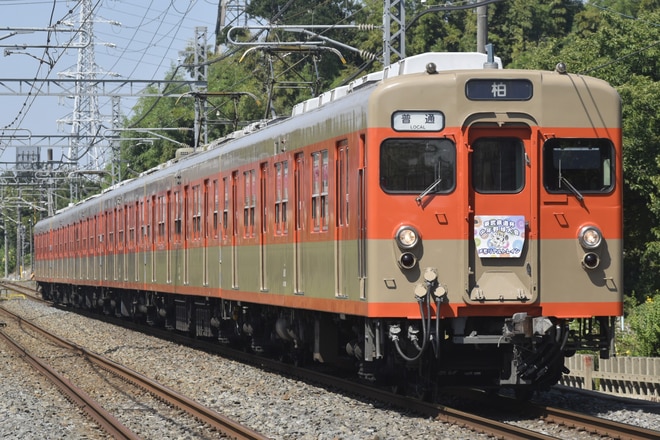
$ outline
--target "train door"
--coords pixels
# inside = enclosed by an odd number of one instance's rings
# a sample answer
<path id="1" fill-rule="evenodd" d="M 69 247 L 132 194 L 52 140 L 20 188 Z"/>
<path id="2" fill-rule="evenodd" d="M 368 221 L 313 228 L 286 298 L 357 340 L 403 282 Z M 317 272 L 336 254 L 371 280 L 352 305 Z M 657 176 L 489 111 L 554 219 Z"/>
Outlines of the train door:
<path id="1" fill-rule="evenodd" d="M 92 257 L 91 260 L 91 276 L 93 281 L 98 281 L 97 274 L 96 263 L 97 259 L 97 255 L 98 223 L 98 216 L 95 215 L 92 222 L 90 226 L 90 248 Z"/>
<path id="2" fill-rule="evenodd" d="M 140 260 L 141 242 L 140 225 L 142 225 L 142 211 L 140 206 L 140 202 L 136 201 L 134 207 L 134 219 L 132 239 L 134 251 L 133 252 L 133 261 L 134 281 L 139 282 L 140 280 L 140 266 L 139 264 Z"/>
<path id="3" fill-rule="evenodd" d="M 101 218 L 102 224 L 100 229 L 99 247 L 100 263 L 99 279 L 104 281 L 108 281 L 108 268 L 107 270 L 109 256 L 108 255 L 108 234 L 107 225 L 109 212 L 104 211 Z"/>
<path id="4" fill-rule="evenodd" d="M 340 297 L 346 297 L 348 293 L 348 277 L 351 273 L 349 264 L 352 264 L 351 260 L 346 255 L 349 223 L 349 180 L 348 143 L 344 140 L 337 144 L 336 151 L 336 176 L 335 197 L 336 205 L 335 209 L 336 229 L 336 234 L 335 241 L 336 245 L 335 258 L 335 296 Z"/>
<path id="5" fill-rule="evenodd" d="M 209 282 L 208 259 L 209 234 L 208 227 L 209 204 L 210 180 L 205 178 L 203 188 L 202 200 L 201 222 L 202 253 L 203 265 L 203 285 L 208 286 Z"/>
<path id="6" fill-rule="evenodd" d="M 151 282 L 153 283 L 157 281 L 156 270 L 157 251 L 156 242 L 156 197 L 152 195 L 150 200 L 148 208 L 150 213 L 149 216 L 150 219 L 148 225 L 150 246 L 151 264 Z"/>
<path id="7" fill-rule="evenodd" d="M 190 189 L 188 185 L 185 185 L 183 191 L 183 212 L 182 219 L 183 223 L 182 227 L 183 231 L 182 255 L 183 272 L 182 277 L 182 285 L 189 285 L 189 247 L 191 240 L 191 229 L 190 218 L 192 213 L 192 209 L 190 198 Z"/>
<path id="8" fill-rule="evenodd" d="M 303 256 L 302 254 L 303 248 L 301 243 L 304 223 L 303 175 L 304 157 L 302 152 L 295 155 L 294 166 L 294 231 L 293 235 L 294 257 L 294 294 L 304 294 L 302 282 L 302 264 Z"/>
<path id="9" fill-rule="evenodd" d="M 128 281 L 128 257 L 129 255 L 127 251 L 128 247 L 128 236 L 127 231 L 129 230 L 128 215 L 129 207 L 127 204 L 121 211 L 121 220 L 122 224 L 120 229 L 121 233 L 121 246 L 122 248 L 121 253 L 122 267 L 121 269 L 123 277 L 120 279 L 123 281 Z"/>
<path id="10" fill-rule="evenodd" d="M 537 191 L 537 177 L 533 170 L 532 158 L 536 158 L 530 128 L 521 126 L 514 128 L 470 128 L 468 135 L 470 158 L 468 166 L 469 212 L 472 221 L 469 240 L 468 283 L 466 293 L 468 302 L 503 305 L 534 302 L 537 297 L 538 268 L 536 261 L 537 212 L 534 207 Z"/>
<path id="11" fill-rule="evenodd" d="M 237 192 L 238 178 L 238 171 L 233 171 L 231 178 L 231 213 L 232 217 L 231 234 L 231 242 L 232 256 L 231 260 L 232 270 L 232 288 L 238 289 L 238 247 L 238 204 L 238 196 Z"/>
<path id="12" fill-rule="evenodd" d="M 367 186 L 365 173 L 366 169 L 366 138 L 364 134 L 360 134 L 359 143 L 358 159 L 359 157 L 357 180 L 357 196 L 358 200 L 357 207 L 358 239 L 358 277 L 360 284 L 359 288 L 360 292 L 360 299 L 366 299 L 366 282 L 367 278 L 366 263 L 367 254 L 366 247 L 367 237 L 366 208 Z"/>
<path id="13" fill-rule="evenodd" d="M 260 167 L 260 187 L 258 211 L 260 214 L 259 237 L 259 250 L 260 272 L 260 290 L 263 292 L 268 290 L 267 282 L 266 263 L 266 236 L 268 229 L 268 218 L 267 214 L 268 200 L 267 196 L 268 194 L 268 163 L 262 163 Z"/>
<path id="14" fill-rule="evenodd" d="M 115 207 L 111 213 L 110 217 L 111 221 L 109 231 L 109 245 L 111 250 L 112 260 L 112 281 L 118 281 L 118 263 L 116 235 L 115 231 L 117 227 L 118 217 L 117 209 Z"/>

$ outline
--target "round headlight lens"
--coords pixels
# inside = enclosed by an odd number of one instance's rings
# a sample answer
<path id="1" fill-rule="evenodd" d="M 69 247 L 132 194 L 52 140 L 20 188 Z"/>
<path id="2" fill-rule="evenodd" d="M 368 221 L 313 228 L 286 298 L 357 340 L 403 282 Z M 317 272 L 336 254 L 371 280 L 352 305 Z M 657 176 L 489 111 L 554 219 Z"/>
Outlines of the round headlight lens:
<path id="1" fill-rule="evenodd" d="M 593 226 L 587 226 L 582 228 L 579 234 L 579 241 L 582 247 L 589 249 L 595 249 L 601 244 L 602 240 L 602 235 L 599 229 Z"/>
<path id="2" fill-rule="evenodd" d="M 593 252 L 589 252 L 584 255 L 583 260 L 582 262 L 585 268 L 590 269 L 594 269 L 598 267 L 599 263 L 599 258 L 597 254 Z"/>
<path id="3" fill-rule="evenodd" d="M 413 227 L 405 226 L 399 229 L 395 237 L 398 245 L 402 248 L 409 249 L 413 247 L 418 243 L 419 237 L 417 232 Z"/>
<path id="4" fill-rule="evenodd" d="M 400 266 L 404 269 L 411 269 L 416 266 L 417 261 L 414 255 L 410 252 L 405 252 L 400 256 L 399 261 Z"/>

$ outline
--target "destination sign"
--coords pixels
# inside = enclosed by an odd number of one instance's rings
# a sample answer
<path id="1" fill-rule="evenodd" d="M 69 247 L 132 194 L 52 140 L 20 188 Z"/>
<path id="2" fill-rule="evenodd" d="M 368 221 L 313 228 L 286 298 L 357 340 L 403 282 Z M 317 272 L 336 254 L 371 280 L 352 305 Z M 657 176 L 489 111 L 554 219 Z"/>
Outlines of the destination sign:
<path id="1" fill-rule="evenodd" d="M 532 83 L 528 80 L 522 79 L 512 80 L 490 79 L 478 79 L 468 81 L 466 85 L 466 95 L 468 99 L 473 100 L 517 101 L 531 99 L 533 92 L 533 88 Z"/>
<path id="2" fill-rule="evenodd" d="M 413 131 L 422 132 L 441 131 L 444 127 L 444 115 L 438 111 L 398 111 L 393 113 L 392 118 L 392 128 L 397 131 Z"/>

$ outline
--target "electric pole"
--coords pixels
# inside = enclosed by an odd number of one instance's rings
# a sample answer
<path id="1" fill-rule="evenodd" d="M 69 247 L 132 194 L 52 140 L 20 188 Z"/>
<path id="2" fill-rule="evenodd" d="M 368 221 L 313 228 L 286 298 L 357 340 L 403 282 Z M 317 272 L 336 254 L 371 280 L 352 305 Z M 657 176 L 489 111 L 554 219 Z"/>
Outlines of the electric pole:
<path id="1" fill-rule="evenodd" d="M 92 169 L 97 170 L 103 161 L 98 146 L 100 139 L 99 133 L 100 127 L 100 116 L 98 102 L 98 87 L 95 81 L 98 70 L 95 60 L 94 37 L 93 23 L 95 19 L 91 0 L 81 0 L 79 21 L 81 32 L 79 38 L 79 45 L 76 72 L 63 72 L 62 75 L 76 78 L 74 101 L 74 107 L 71 121 L 72 127 L 72 136 L 69 147 L 68 158 L 73 164 L 74 169 L 80 168 L 81 157 L 87 157 L 87 165 Z M 78 185 L 72 180 L 70 184 L 71 198 L 75 200 L 79 200 Z"/>

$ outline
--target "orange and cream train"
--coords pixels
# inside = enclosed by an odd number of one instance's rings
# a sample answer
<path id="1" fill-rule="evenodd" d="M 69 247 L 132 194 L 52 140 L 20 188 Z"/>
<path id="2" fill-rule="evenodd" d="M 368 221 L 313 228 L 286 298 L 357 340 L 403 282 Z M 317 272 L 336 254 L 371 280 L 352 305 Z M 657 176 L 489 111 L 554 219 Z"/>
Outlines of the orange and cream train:
<path id="1" fill-rule="evenodd" d="M 596 350 L 604 357 L 612 355 L 615 318 L 622 314 L 622 145 L 620 97 L 612 87 L 599 79 L 567 73 L 561 64 L 555 71 L 503 70 L 497 58 L 480 54 L 427 53 L 409 58 L 296 106 L 290 117 L 260 122 L 58 212 L 35 225 L 35 276 L 44 297 L 71 306 L 98 310 L 302 362 L 350 364 L 363 379 L 389 381 L 418 390 L 434 389 L 445 384 L 513 388 L 524 393 L 555 384 L 563 372 L 563 359 L 579 349 Z"/>

